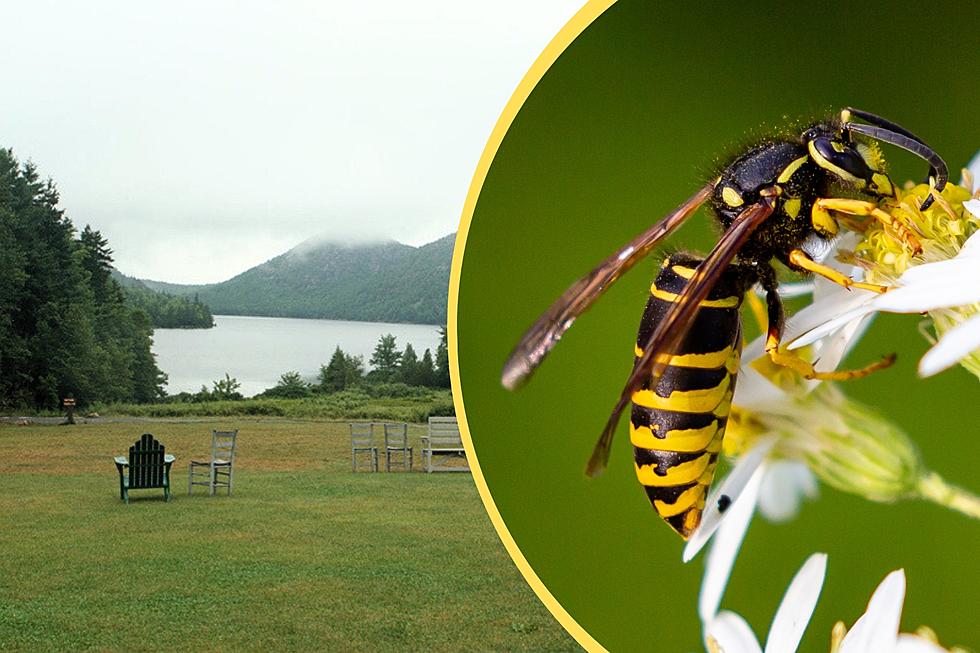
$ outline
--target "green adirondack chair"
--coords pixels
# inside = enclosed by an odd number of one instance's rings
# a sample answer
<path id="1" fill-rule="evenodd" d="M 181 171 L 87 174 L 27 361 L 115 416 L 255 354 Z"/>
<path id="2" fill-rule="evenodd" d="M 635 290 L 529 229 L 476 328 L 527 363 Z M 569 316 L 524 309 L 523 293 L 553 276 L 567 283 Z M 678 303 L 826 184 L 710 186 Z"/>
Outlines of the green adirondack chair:
<path id="1" fill-rule="evenodd" d="M 129 504 L 128 491 L 134 489 L 144 489 L 163 488 L 166 502 L 170 500 L 170 468 L 176 457 L 164 453 L 164 446 L 146 432 L 129 448 L 129 457 L 115 457 L 114 461 L 119 474 L 120 488 L 120 497 L 125 503 Z"/>

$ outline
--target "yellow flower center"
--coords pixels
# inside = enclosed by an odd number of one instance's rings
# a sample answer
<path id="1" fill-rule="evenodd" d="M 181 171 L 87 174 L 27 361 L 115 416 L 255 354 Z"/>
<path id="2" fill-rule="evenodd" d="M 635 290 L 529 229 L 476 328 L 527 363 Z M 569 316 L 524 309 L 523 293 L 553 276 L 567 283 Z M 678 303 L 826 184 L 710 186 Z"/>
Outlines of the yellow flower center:
<path id="1" fill-rule="evenodd" d="M 922 244 L 922 254 L 913 258 L 911 250 L 878 221 L 868 221 L 864 231 L 864 239 L 855 249 L 855 262 L 866 270 L 866 281 L 887 286 L 895 284 L 899 277 L 911 266 L 949 260 L 957 255 L 968 238 L 980 229 L 980 217 L 970 213 L 962 204 L 972 198 L 969 189 L 950 183 L 936 195 L 926 184 L 910 185 L 897 191 L 897 198 L 884 201 L 881 208 L 915 232 Z M 980 312 L 980 303 L 929 311 L 934 333 L 933 343 L 951 329 Z M 969 371 L 980 378 L 980 353 L 975 353 L 964 358 L 961 364 Z M 935 201 L 924 212 L 918 207 L 930 193 L 934 193 Z"/>
<path id="2" fill-rule="evenodd" d="M 884 202 L 882 208 L 900 222 L 908 226 L 919 236 L 923 250 L 921 256 L 913 259 L 910 250 L 879 222 L 870 221 L 864 233 L 864 240 L 854 249 L 858 259 L 867 268 L 866 281 L 889 286 L 912 265 L 948 260 L 958 253 L 969 236 L 980 229 L 980 219 L 964 209 L 963 203 L 971 198 L 970 191 L 958 185 L 948 184 L 924 212 L 918 208 L 931 191 L 927 184 L 920 184 L 897 190 L 898 198 Z"/>

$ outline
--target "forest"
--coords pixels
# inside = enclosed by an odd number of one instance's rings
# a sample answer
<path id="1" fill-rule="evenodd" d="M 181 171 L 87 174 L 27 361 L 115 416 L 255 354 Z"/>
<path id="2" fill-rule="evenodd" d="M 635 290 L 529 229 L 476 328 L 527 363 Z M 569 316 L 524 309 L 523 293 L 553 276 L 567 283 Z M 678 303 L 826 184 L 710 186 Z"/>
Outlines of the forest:
<path id="1" fill-rule="evenodd" d="M 112 251 L 103 235 L 87 226 L 79 234 L 58 204 L 59 195 L 53 180 L 42 179 L 33 163 L 20 163 L 10 149 L 0 149 L 0 276 L 0 408 L 57 409 L 65 398 L 74 398 L 81 407 L 96 402 L 150 402 L 162 398 L 165 376 L 157 366 L 151 350 L 152 325 L 146 312 L 128 302 L 121 286 L 112 278 Z"/>
<path id="2" fill-rule="evenodd" d="M 152 328 L 211 328 L 215 325 L 211 309 L 196 296 L 190 297 L 182 297 L 153 290 L 140 281 L 123 275 L 114 271 L 113 277 L 122 287 L 127 301 L 133 306 L 141 309 L 148 315 Z"/>

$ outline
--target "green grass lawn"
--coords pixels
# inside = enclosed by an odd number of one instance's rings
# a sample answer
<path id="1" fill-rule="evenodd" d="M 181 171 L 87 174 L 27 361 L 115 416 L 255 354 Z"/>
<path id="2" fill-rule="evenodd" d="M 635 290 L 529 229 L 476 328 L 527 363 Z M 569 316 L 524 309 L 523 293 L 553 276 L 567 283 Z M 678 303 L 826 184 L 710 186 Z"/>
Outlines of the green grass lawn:
<path id="1" fill-rule="evenodd" d="M 578 649 L 525 584 L 494 533 L 469 474 L 351 473 L 347 424 L 236 419 L 209 423 L 91 424 L 68 427 L 0 427 L 0 650 L 284 650 L 566 651 Z M 144 430 L 151 432 L 178 458 L 173 469 L 173 501 L 164 503 L 161 490 L 133 491 L 130 506 L 119 500 L 117 475 L 110 457 L 123 454 Z M 208 498 L 204 487 L 186 496 L 187 460 L 207 455 L 211 428 L 240 428 L 234 495 Z M 417 438 L 425 429 L 414 425 L 410 433 Z"/>

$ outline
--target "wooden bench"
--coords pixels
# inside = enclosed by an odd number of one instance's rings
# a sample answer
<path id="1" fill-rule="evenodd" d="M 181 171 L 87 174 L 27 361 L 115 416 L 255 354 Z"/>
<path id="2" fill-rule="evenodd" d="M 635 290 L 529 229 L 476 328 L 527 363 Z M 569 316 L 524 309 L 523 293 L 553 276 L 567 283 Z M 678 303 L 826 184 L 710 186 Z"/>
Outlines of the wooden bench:
<path id="1" fill-rule="evenodd" d="M 439 471 L 465 472 L 470 471 L 468 465 L 447 465 L 446 463 L 459 459 L 466 460 L 465 454 L 456 417 L 430 417 L 428 424 L 428 434 L 422 437 L 422 452 L 425 463 L 425 468 L 428 473 Z M 434 463 L 434 458 L 440 459 L 440 463 Z"/>
<path id="2" fill-rule="evenodd" d="M 170 469 L 176 457 L 165 454 L 163 445 L 153 438 L 152 434 L 146 433 L 129 448 L 129 457 L 115 457 L 114 461 L 119 474 L 120 488 L 120 497 L 125 503 L 129 504 L 128 491 L 134 489 L 146 489 L 163 488 L 166 502 L 170 500 Z"/>

